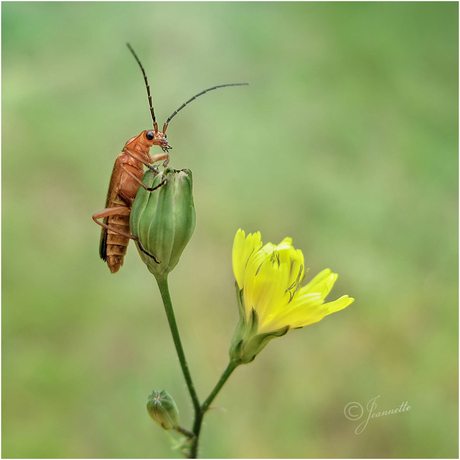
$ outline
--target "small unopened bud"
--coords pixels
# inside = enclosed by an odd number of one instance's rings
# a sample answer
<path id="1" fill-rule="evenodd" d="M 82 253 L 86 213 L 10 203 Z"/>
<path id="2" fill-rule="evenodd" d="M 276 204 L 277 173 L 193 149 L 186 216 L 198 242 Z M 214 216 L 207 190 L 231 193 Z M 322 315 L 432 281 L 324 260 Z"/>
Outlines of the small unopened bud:
<path id="1" fill-rule="evenodd" d="M 176 428 L 179 424 L 179 411 L 172 397 L 164 390 L 162 391 L 153 391 L 149 398 L 147 405 L 147 409 L 149 414 L 152 419 L 165 429 L 167 430 Z"/>
<path id="2" fill-rule="evenodd" d="M 192 236 L 195 226 L 195 211 L 192 190 L 192 172 L 186 169 L 178 171 L 170 167 L 159 173 L 150 170 L 145 173 L 143 183 L 150 188 L 159 187 L 155 190 L 150 192 L 140 187 L 131 210 L 130 223 L 131 233 L 139 238 L 140 249 L 138 245 L 140 255 L 151 273 L 157 277 L 165 277 L 177 264 L 182 253 Z"/>

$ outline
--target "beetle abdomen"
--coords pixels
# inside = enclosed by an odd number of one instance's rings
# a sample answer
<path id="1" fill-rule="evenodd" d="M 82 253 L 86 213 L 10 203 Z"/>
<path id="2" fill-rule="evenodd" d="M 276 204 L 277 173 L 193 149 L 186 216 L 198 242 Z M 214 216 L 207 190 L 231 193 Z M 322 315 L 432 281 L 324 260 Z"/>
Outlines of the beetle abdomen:
<path id="1" fill-rule="evenodd" d="M 106 243 L 106 251 L 107 263 L 111 272 L 116 273 L 122 265 L 127 251 L 127 247 L 129 243 L 129 239 L 121 235 L 110 230 L 107 230 Z M 117 215 L 113 216 L 110 216 L 107 223 L 113 228 L 125 233 L 130 233 L 129 220 L 129 216 L 124 216 Z"/>

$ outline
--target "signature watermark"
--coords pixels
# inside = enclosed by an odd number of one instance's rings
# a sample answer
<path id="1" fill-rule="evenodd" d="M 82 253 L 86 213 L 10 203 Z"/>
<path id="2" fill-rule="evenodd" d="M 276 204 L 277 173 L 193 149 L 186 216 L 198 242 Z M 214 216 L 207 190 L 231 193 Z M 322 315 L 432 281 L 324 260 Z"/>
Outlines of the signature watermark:
<path id="1" fill-rule="evenodd" d="M 362 421 L 355 430 L 355 434 L 361 434 L 367 426 L 368 423 L 371 418 L 376 418 L 388 415 L 409 411 L 412 407 L 408 405 L 408 401 L 403 402 L 398 408 L 382 411 L 377 411 L 377 399 L 381 396 L 379 395 L 369 401 L 366 406 L 367 414 L 367 418 Z M 353 421 L 360 420 L 363 416 L 365 412 L 363 407 L 360 403 L 354 402 L 349 402 L 344 409 L 344 414 L 346 418 Z"/>

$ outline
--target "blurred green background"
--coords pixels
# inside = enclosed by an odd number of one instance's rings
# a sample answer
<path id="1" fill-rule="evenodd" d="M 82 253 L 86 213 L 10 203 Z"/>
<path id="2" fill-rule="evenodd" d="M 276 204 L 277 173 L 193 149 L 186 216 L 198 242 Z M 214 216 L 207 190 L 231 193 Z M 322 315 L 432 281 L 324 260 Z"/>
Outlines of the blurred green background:
<path id="1" fill-rule="evenodd" d="M 150 420 L 144 405 L 152 390 L 168 389 L 180 407 L 184 426 L 191 426 L 192 410 L 154 279 L 145 269 L 132 243 L 121 271 L 113 276 L 98 255 L 100 229 L 90 216 L 103 208 L 113 163 L 127 140 L 152 126 L 141 72 L 125 45 L 128 40 L 139 55 L 148 75 L 159 124 L 193 94 L 216 84 L 249 81 L 251 86 L 218 90 L 194 102 L 177 116 L 168 129 L 173 167 L 193 169 L 198 227 L 178 266 L 170 277 L 171 291 L 189 364 L 201 399 L 209 393 L 227 364 L 228 349 L 238 318 L 230 253 L 235 230 L 261 231 L 264 242 L 277 242 L 289 235 L 305 255 L 310 277 L 327 267 L 340 274 L 330 300 L 347 293 L 357 299 L 353 305 L 317 324 L 270 343 L 252 364 L 238 368 L 214 403 L 222 408 L 206 415 L 200 453 L 204 457 L 458 457 L 458 220 L 458 4 L 430 2 L 388 3 L 78 3 L 2 2 L 2 202 L 3 206 L 2 417 L 2 456 L 31 458 L 135 458 L 180 457 L 165 433 Z M 346 419 L 343 408 L 352 401 L 364 405 L 377 395 L 378 411 L 394 409 L 407 401 L 411 411 L 370 420 L 362 434 L 354 434 L 360 422 Z"/>

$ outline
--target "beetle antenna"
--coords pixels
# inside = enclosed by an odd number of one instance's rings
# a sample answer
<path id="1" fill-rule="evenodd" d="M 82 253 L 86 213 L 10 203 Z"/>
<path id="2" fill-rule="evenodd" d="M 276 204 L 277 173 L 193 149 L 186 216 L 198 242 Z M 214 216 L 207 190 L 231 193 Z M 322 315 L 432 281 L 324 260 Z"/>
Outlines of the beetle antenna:
<path id="1" fill-rule="evenodd" d="M 197 94 L 190 99 L 184 103 L 175 111 L 173 113 L 167 120 L 164 125 L 163 130 L 163 134 L 165 134 L 167 128 L 169 123 L 176 114 L 181 111 L 184 107 L 197 98 L 202 95 L 210 91 L 220 88 L 232 86 L 236 86 L 249 85 L 249 83 L 232 83 L 230 84 L 225 84 L 212 87 L 205 90 Z"/>
<path id="2" fill-rule="evenodd" d="M 149 106 L 152 118 L 155 131 L 156 132 L 158 132 L 158 128 L 155 117 L 150 89 L 145 71 L 138 57 L 133 49 L 129 43 L 127 43 L 127 46 L 133 55 L 140 67 L 143 75 L 147 91 L 148 96 Z"/>

